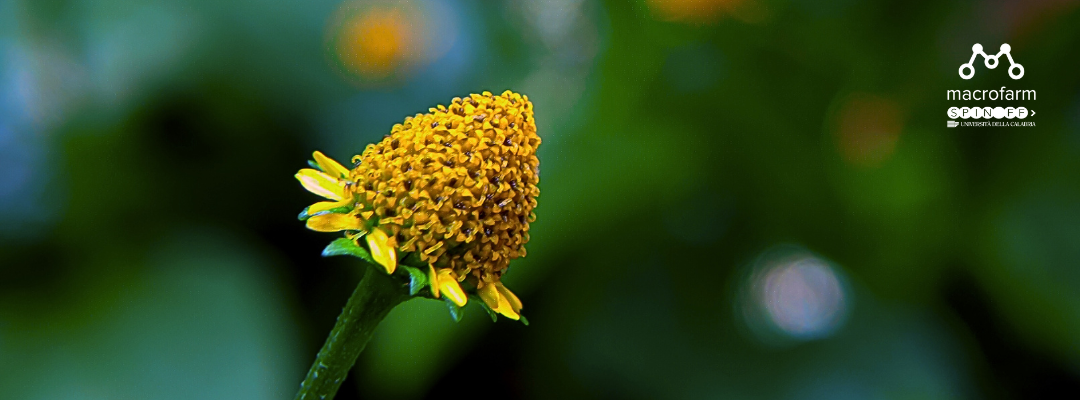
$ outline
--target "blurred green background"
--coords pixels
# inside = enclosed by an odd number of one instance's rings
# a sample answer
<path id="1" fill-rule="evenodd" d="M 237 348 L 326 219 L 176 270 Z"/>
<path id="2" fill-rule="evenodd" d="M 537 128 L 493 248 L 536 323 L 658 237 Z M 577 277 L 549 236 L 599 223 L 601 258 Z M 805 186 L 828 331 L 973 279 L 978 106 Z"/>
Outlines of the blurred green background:
<path id="1" fill-rule="evenodd" d="M 533 100 L 540 137 L 541 193 L 527 258 L 513 262 L 506 284 L 520 294 L 532 326 L 490 319 L 474 304 L 456 325 L 441 302 L 416 300 L 401 305 L 384 321 L 337 398 L 480 398 L 967 399 L 1047 398 L 1055 393 L 1080 393 L 1080 34 L 1080 1 L 638 0 L 416 1 L 0 0 L 0 399 L 290 399 L 362 272 L 356 260 L 318 256 L 333 236 L 307 231 L 295 215 L 316 200 L 291 177 L 317 149 L 344 161 L 387 133 L 395 122 L 460 95 L 511 89 Z M 946 129 L 948 106 L 1023 106 L 1036 111 L 1036 127 Z M 1027 75 L 1017 81 L 977 60 L 974 80 L 961 80 L 956 71 L 979 42 L 991 53 L 1006 41 Z M 1002 86 L 1039 92 L 1033 102 L 946 102 L 948 89 L 995 89 Z"/>

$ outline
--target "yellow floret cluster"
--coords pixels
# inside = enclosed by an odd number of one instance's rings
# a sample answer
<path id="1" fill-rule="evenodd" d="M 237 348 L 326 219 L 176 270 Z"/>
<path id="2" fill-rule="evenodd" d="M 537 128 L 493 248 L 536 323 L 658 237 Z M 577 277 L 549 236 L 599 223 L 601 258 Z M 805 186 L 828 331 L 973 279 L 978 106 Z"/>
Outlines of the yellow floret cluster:
<path id="1" fill-rule="evenodd" d="M 536 132 L 532 106 L 527 97 L 507 91 L 498 96 L 485 92 L 465 98 L 454 98 L 449 106 L 440 105 L 397 124 L 381 142 L 369 145 L 362 154 L 355 157 L 345 190 L 356 196 L 362 220 L 376 219 L 378 227 L 388 232 L 390 246 L 406 253 L 416 252 L 420 259 L 438 269 L 450 268 L 460 282 L 472 275 L 477 286 L 498 281 L 510 260 L 524 256 L 530 222 L 534 221 L 539 175 L 536 150 L 541 141 Z"/>

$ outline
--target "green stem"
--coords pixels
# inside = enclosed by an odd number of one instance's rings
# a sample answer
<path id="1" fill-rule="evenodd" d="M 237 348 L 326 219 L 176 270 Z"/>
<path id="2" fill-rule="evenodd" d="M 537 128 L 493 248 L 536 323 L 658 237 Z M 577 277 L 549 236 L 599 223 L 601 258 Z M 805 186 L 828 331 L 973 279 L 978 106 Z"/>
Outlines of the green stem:
<path id="1" fill-rule="evenodd" d="M 348 301 L 303 382 L 295 398 L 297 400 L 331 400 L 335 395 L 381 320 L 397 305 L 408 299 L 407 290 L 390 276 L 375 268 L 369 268 Z"/>

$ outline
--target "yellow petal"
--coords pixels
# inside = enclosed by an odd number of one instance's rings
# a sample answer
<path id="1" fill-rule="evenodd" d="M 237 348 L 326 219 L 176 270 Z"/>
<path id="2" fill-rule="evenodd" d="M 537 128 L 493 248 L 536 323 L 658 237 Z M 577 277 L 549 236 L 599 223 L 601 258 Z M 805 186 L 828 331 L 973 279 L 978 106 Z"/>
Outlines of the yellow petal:
<path id="1" fill-rule="evenodd" d="M 482 300 L 493 310 L 497 310 L 500 296 L 497 290 L 492 284 L 486 284 L 478 289 L 477 293 Z"/>
<path id="2" fill-rule="evenodd" d="M 312 216 L 307 220 L 307 228 L 321 232 L 335 232 L 345 230 L 358 230 L 362 229 L 362 221 L 352 215 L 346 214 L 329 213 Z"/>
<path id="3" fill-rule="evenodd" d="M 502 284 L 501 282 L 497 282 L 493 285 L 495 285 L 502 298 L 506 298 L 511 307 L 513 311 L 518 312 L 523 308 L 523 306 L 519 298 Z"/>
<path id="4" fill-rule="evenodd" d="M 428 277 L 431 288 L 432 293 L 434 298 L 440 298 L 439 284 L 437 274 L 433 266 L 429 263 L 429 268 Z"/>
<path id="5" fill-rule="evenodd" d="M 478 294 L 481 298 L 492 310 L 509 318 L 517 321 L 520 317 L 513 309 L 508 299 L 504 296 L 500 295 L 499 291 L 494 284 L 487 284 L 478 289 Z"/>
<path id="6" fill-rule="evenodd" d="M 460 307 L 464 306 L 467 302 L 467 296 L 458 283 L 456 278 L 454 275 L 452 270 L 447 268 L 439 270 L 437 275 L 441 293 L 446 295 L 450 300 Z"/>
<path id="7" fill-rule="evenodd" d="M 383 230 L 376 228 L 366 236 L 370 251 L 373 259 L 384 267 L 388 274 L 392 274 L 396 269 L 397 264 L 396 255 L 396 250 L 388 244 L 389 238 Z"/>
<path id="8" fill-rule="evenodd" d="M 314 151 L 313 156 L 317 164 L 322 168 L 324 172 L 335 178 L 348 177 L 349 170 L 344 167 L 339 163 L 318 151 Z"/>
<path id="9" fill-rule="evenodd" d="M 300 170 L 295 176 L 300 182 L 304 188 L 313 193 L 328 199 L 339 201 L 343 199 L 344 186 L 342 182 L 322 172 L 308 168 Z"/>
<path id="10" fill-rule="evenodd" d="M 505 316 L 511 319 L 516 320 L 520 320 L 520 315 L 513 309 L 506 296 L 500 296 L 499 308 L 496 311 Z"/>
<path id="11" fill-rule="evenodd" d="M 307 212 L 308 215 L 313 215 L 322 212 L 341 207 L 345 207 L 351 205 L 353 199 L 345 199 L 340 201 L 329 201 L 319 202 L 312 205 L 308 207 Z"/>

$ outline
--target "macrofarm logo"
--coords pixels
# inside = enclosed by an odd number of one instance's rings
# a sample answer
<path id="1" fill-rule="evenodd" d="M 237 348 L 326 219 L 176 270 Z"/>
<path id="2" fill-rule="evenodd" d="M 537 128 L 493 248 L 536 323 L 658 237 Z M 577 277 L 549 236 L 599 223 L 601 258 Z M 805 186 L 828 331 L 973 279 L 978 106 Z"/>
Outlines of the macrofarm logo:
<path id="1" fill-rule="evenodd" d="M 966 80 L 970 79 L 975 75 L 974 62 L 979 55 L 983 56 L 985 66 L 989 69 L 995 69 L 999 64 L 999 59 L 1002 55 L 1006 56 L 1010 64 L 1008 71 L 1009 76 L 1015 80 L 1021 79 L 1024 75 L 1025 71 L 1022 65 L 1014 61 L 1011 55 L 1011 46 L 1006 43 L 1001 44 L 999 51 L 996 55 L 990 56 L 985 53 L 981 44 L 977 43 L 972 46 L 973 53 L 967 63 L 960 65 L 959 72 L 960 77 Z M 971 71 L 965 75 L 965 69 Z M 1014 69 L 1019 71 L 1014 73 Z"/>
<path id="2" fill-rule="evenodd" d="M 953 106 L 948 108 L 947 115 L 950 119 L 947 123 L 947 128 L 966 127 L 1017 127 L 1036 126 L 1033 121 L 977 121 L 995 119 L 1022 120 L 1035 115 L 1035 111 L 1027 107 L 1019 106 L 1011 102 L 1032 102 L 1036 100 L 1036 90 L 1012 89 L 1002 86 L 998 89 L 965 89 L 947 90 L 947 100 L 952 101 L 977 102 L 991 101 L 995 104 L 963 104 L 971 106 L 961 107 Z M 961 65 L 958 72 L 962 79 L 971 80 L 975 74 L 975 61 L 981 55 L 984 60 L 983 64 L 989 69 L 997 69 L 1000 58 L 1004 55 L 1010 64 L 1007 71 L 1010 78 L 1017 81 L 1025 75 L 1025 68 L 1013 59 L 1010 45 L 1006 43 L 1000 45 L 998 53 L 994 55 L 985 54 L 982 44 L 975 43 L 972 47 L 972 54 L 968 62 Z M 957 121 L 953 119 L 971 119 L 976 121 Z"/>

